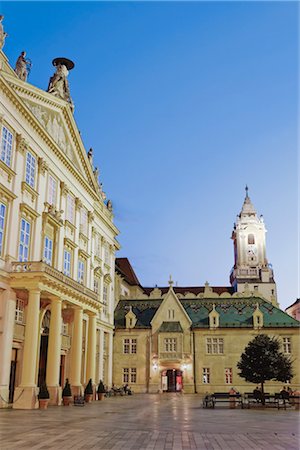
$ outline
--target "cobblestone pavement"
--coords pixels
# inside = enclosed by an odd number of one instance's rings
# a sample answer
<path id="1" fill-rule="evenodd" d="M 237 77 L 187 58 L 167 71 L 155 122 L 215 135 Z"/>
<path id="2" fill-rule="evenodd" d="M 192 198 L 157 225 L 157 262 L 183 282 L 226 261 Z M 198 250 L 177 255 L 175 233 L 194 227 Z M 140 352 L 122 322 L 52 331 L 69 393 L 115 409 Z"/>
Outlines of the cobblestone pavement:
<path id="1" fill-rule="evenodd" d="M 226 406 L 214 409 L 202 409 L 200 396 L 175 394 L 145 395 L 114 397 L 80 407 L 50 407 L 46 410 L 23 411 L 17 410 L 0 410 L 0 450 L 17 449 L 45 450 L 50 449 L 142 449 L 161 450 L 169 449 L 178 450 L 201 449 L 236 450 L 245 449 L 280 450 L 299 450 L 299 415 L 297 411 L 272 409 L 260 410 L 252 409 L 248 410 L 230 409 Z"/>

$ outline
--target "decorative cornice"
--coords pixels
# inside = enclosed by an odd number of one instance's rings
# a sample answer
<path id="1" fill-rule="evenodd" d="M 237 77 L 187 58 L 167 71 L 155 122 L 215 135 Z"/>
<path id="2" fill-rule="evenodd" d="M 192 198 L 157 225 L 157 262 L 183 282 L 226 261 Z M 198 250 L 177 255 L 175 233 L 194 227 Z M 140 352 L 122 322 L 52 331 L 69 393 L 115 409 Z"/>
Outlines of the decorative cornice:
<path id="1" fill-rule="evenodd" d="M 7 173 L 7 178 L 9 182 L 11 181 L 12 177 L 14 177 L 16 174 L 12 169 L 1 160 L 0 161 L 0 169 L 1 169 Z"/>
<path id="2" fill-rule="evenodd" d="M 23 194 L 25 190 L 26 191 L 31 195 L 32 202 L 33 201 L 39 196 L 38 192 L 27 183 L 24 181 L 22 181 L 21 186 L 21 190 Z"/>
<path id="3" fill-rule="evenodd" d="M 33 220 L 37 219 L 40 215 L 35 210 L 25 203 L 21 203 L 20 206 L 20 210 L 22 214 L 32 219 Z"/>
<path id="4" fill-rule="evenodd" d="M 90 255 L 84 250 L 83 249 L 79 249 L 78 254 L 79 257 L 86 259 L 90 258 Z"/>
<path id="5" fill-rule="evenodd" d="M 79 246 L 73 242 L 73 241 L 66 237 L 64 239 L 64 246 L 69 248 L 73 250 Z"/>
<path id="6" fill-rule="evenodd" d="M 1 199 L 8 202 L 13 201 L 17 196 L 3 185 L 3 184 L 0 183 L 0 189 Z"/>
<path id="7" fill-rule="evenodd" d="M 65 227 L 69 227 L 73 232 L 76 230 L 76 226 L 68 220 L 66 219 L 64 223 L 65 225 Z"/>

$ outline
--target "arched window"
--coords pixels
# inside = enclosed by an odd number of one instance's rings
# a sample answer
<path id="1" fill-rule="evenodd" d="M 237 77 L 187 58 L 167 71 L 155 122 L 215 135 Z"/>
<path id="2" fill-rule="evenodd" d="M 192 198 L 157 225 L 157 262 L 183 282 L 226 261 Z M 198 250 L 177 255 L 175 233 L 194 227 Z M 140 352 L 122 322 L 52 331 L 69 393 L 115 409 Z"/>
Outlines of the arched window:
<path id="1" fill-rule="evenodd" d="M 248 237 L 248 244 L 255 244 L 255 238 L 253 234 L 249 234 Z"/>

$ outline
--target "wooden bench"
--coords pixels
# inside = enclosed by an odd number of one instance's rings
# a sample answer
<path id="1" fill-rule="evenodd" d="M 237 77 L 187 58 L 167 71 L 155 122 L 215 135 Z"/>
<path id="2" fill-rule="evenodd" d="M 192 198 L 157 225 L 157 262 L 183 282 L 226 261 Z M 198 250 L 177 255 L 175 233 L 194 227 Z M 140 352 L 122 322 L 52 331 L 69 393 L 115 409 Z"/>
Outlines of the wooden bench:
<path id="1" fill-rule="evenodd" d="M 212 394 L 212 408 L 214 408 L 217 403 L 229 403 L 229 407 L 231 408 L 235 408 L 237 406 L 241 406 L 243 409 L 243 403 L 241 394 L 233 394 L 218 392 Z"/>

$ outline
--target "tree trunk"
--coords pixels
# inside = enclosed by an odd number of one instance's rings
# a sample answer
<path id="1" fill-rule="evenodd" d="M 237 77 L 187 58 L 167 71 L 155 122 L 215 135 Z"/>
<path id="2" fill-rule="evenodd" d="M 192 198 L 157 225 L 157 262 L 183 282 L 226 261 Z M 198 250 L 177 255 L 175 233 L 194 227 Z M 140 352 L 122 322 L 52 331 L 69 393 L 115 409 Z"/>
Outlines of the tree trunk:
<path id="1" fill-rule="evenodd" d="M 262 381 L 261 384 L 261 399 L 263 407 L 265 405 L 265 401 L 264 388 L 264 381 Z"/>

